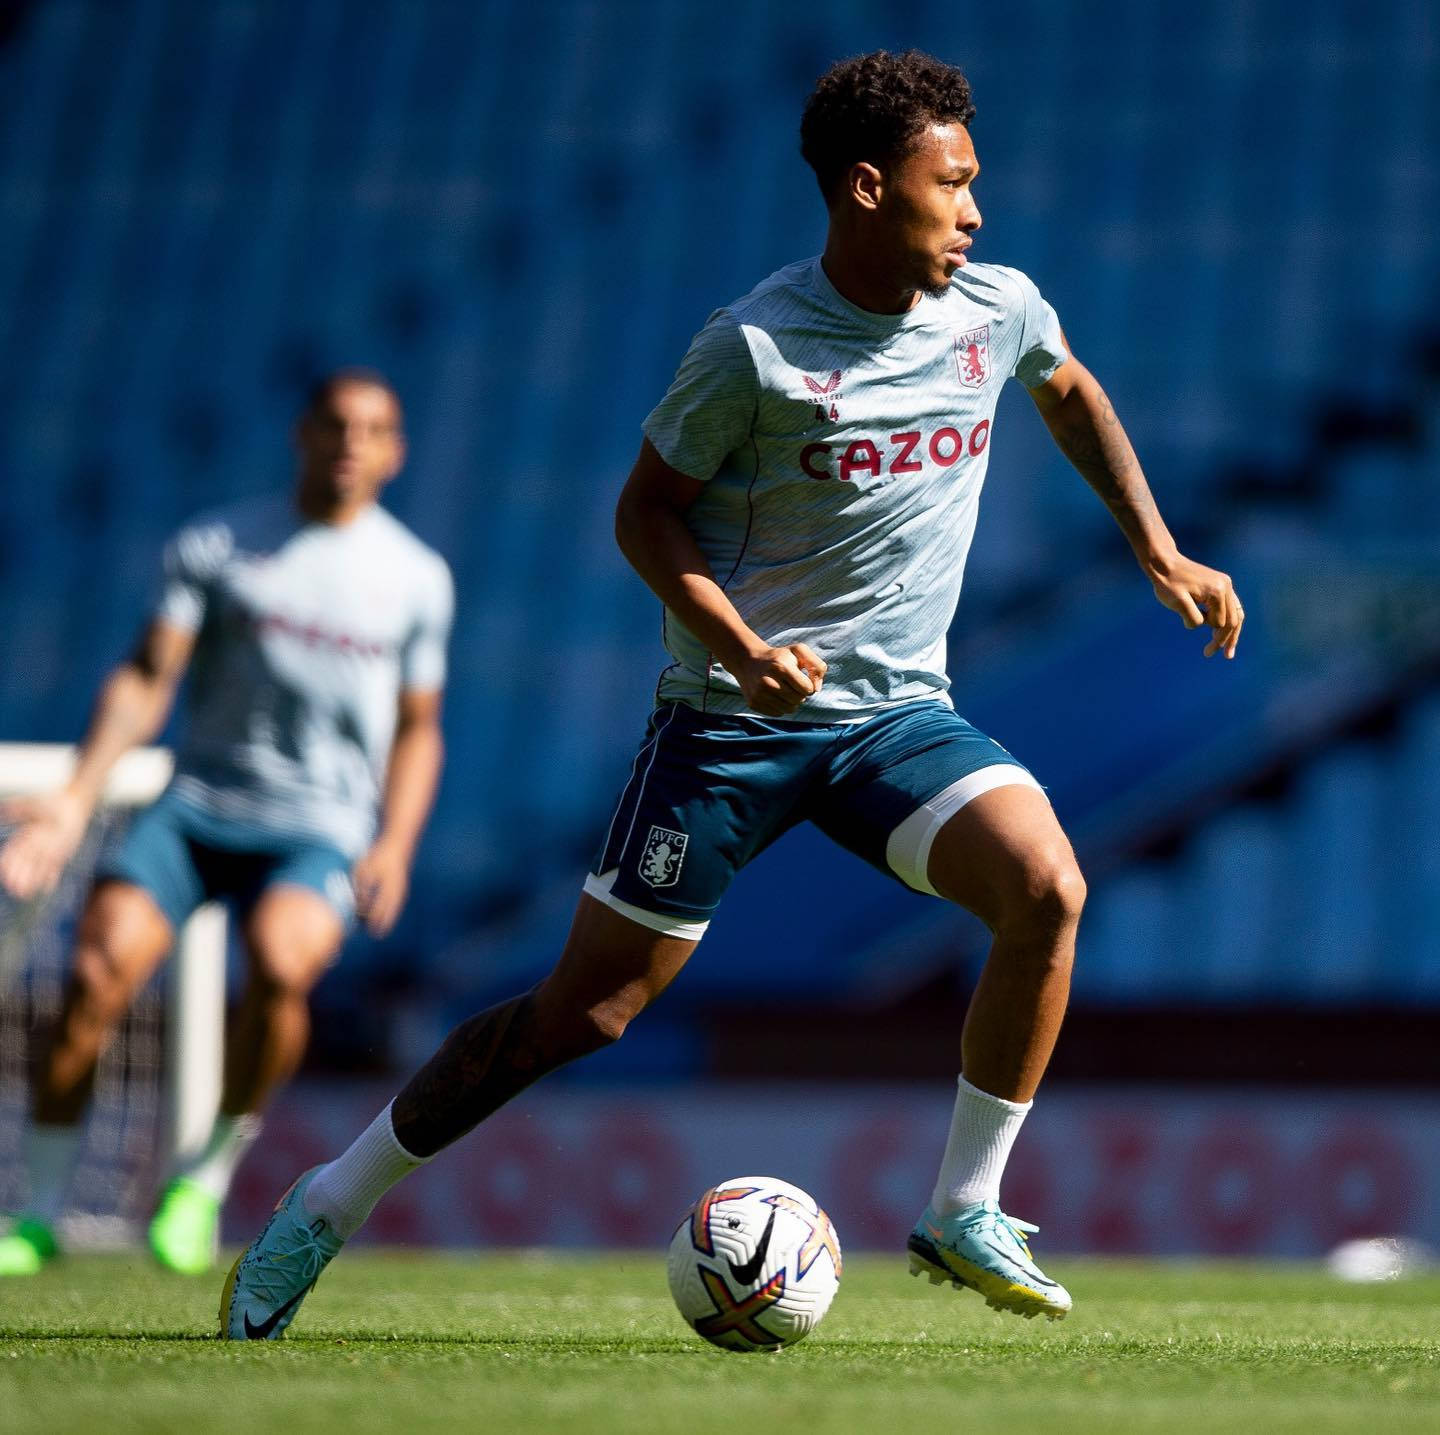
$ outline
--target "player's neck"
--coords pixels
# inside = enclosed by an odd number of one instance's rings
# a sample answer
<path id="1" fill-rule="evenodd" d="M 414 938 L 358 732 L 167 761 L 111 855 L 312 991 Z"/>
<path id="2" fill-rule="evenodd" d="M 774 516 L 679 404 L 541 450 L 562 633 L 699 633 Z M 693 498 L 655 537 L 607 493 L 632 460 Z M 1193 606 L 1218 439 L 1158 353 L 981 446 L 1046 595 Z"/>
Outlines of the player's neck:
<path id="1" fill-rule="evenodd" d="M 821 260 L 825 275 L 841 297 L 857 307 L 878 315 L 899 315 L 907 312 L 919 302 L 920 294 L 917 289 L 899 286 L 874 264 L 860 245 L 852 242 L 832 227 Z"/>
<path id="2" fill-rule="evenodd" d="M 303 484 L 296 491 L 294 499 L 295 508 L 306 520 L 334 527 L 345 527 L 374 505 L 374 498 L 335 500 L 309 492 Z"/>

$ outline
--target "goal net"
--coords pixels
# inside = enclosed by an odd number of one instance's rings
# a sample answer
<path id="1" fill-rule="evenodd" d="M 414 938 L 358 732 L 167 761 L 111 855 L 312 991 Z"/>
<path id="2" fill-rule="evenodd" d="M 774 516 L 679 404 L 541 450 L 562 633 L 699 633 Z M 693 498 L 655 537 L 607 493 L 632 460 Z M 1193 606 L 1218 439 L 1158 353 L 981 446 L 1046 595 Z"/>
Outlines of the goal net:
<path id="1" fill-rule="evenodd" d="M 172 1152 L 188 1153 L 205 1142 L 218 1105 L 223 1024 L 226 931 L 223 910 L 212 905 L 197 912 L 180 935 L 175 954 L 135 1002 L 100 1061 L 82 1151 L 61 1225 L 62 1238 L 72 1247 L 124 1245 L 136 1240 L 148 1218 L 160 1170 Z M 154 748 L 131 752 L 116 765 L 85 841 L 55 890 L 31 903 L 16 903 L 0 891 L 0 1213 L 17 1211 L 27 1198 L 19 1148 L 29 1109 L 29 1080 L 34 1054 L 59 1011 L 77 922 L 103 845 L 119 839 L 134 810 L 157 797 L 171 775 L 170 753 Z M 74 765 L 74 748 L 52 744 L 0 744 L 0 798 L 46 793 L 62 787 Z M 10 831 L 0 824 L 0 841 Z"/>

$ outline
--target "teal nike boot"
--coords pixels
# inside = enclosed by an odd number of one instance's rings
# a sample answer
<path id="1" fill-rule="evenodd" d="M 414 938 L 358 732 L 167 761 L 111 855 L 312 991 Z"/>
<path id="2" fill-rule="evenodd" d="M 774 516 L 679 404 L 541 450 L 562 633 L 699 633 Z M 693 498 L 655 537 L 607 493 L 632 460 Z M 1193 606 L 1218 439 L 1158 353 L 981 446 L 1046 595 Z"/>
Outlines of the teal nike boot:
<path id="1" fill-rule="evenodd" d="M 942 1219 L 928 1206 L 907 1242 L 911 1275 L 928 1274 L 932 1284 L 950 1281 L 956 1288 L 967 1287 L 980 1293 L 992 1309 L 1014 1312 L 1029 1319 L 1042 1314 L 1052 1320 L 1063 1319 L 1073 1306 L 1069 1292 L 1038 1269 L 1031 1256 L 1026 1237 L 1038 1228 L 1004 1215 L 994 1202 L 988 1201 L 965 1207 Z"/>
<path id="2" fill-rule="evenodd" d="M 219 1314 L 221 1339 L 256 1340 L 280 1338 L 291 1323 L 301 1303 L 344 1242 L 325 1217 L 313 1217 L 304 1207 L 303 1195 L 319 1167 L 304 1173 L 281 1198 L 264 1230 L 236 1260 L 223 1287 Z"/>

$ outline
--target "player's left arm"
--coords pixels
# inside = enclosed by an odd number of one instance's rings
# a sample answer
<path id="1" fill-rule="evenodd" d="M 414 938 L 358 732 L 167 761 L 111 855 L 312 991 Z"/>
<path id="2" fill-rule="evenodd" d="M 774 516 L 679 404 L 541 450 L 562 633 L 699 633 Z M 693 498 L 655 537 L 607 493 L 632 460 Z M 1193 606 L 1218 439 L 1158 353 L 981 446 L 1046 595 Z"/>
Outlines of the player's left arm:
<path id="1" fill-rule="evenodd" d="M 1178 614 L 1189 629 L 1208 624 L 1212 633 L 1203 654 L 1208 658 L 1219 652 L 1233 660 L 1245 615 L 1229 576 L 1182 555 L 1161 517 L 1132 446 L 1107 395 L 1093 375 L 1072 355 L 1043 383 L 1028 391 L 1058 447 L 1110 510 L 1162 604 Z"/>
<path id="2" fill-rule="evenodd" d="M 392 929 L 405 903 L 415 850 L 434 801 L 443 762 L 443 740 L 440 723 L 441 692 L 402 690 L 399 698 L 397 725 L 387 768 L 378 835 L 369 850 L 356 862 L 353 872 L 357 911 L 373 936 L 384 936 Z"/>

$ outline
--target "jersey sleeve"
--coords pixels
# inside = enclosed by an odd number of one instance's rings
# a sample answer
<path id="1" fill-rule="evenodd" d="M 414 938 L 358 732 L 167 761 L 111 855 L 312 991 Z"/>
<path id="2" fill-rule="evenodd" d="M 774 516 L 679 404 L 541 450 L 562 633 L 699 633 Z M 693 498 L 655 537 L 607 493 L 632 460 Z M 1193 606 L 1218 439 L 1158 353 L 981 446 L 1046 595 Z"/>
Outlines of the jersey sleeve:
<path id="1" fill-rule="evenodd" d="M 453 620 L 454 599 L 453 582 L 448 566 L 437 557 L 425 583 L 414 625 L 402 648 L 400 666 L 400 679 L 402 690 L 432 692 L 444 688 L 447 672 L 447 647 Z"/>
<path id="2" fill-rule="evenodd" d="M 1021 334 L 1013 375 L 1028 388 L 1036 388 L 1048 381 L 1068 357 L 1057 315 L 1030 278 L 1016 269 L 1007 271 L 1019 290 Z"/>
<path id="3" fill-rule="evenodd" d="M 643 430 L 664 461 L 682 474 L 707 482 L 719 469 L 728 455 L 747 441 L 752 428 L 758 400 L 758 377 L 749 346 L 734 315 L 724 308 L 711 315 L 704 328 L 696 334 L 665 396 L 644 421 Z"/>
<path id="4" fill-rule="evenodd" d="M 203 621 L 214 581 L 233 546 L 233 537 L 227 524 L 209 522 L 192 524 L 180 530 L 165 547 L 160 590 L 153 615 L 157 619 L 190 632 L 198 631 Z"/>

